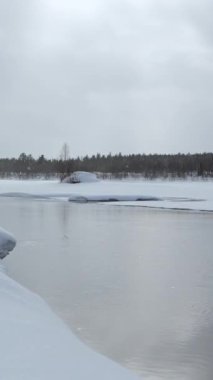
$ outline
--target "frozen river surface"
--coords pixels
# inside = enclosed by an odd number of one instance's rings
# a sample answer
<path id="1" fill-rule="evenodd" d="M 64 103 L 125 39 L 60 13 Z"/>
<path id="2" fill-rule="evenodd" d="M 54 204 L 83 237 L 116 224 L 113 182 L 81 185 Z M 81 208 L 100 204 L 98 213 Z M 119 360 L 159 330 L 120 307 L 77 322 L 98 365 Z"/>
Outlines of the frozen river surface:
<path id="1" fill-rule="evenodd" d="M 21 283 L 41 295 L 81 339 L 92 347 L 126 366 L 133 369 L 146 379 L 177 379 L 210 380 L 213 376 L 212 352 L 213 348 L 213 249 L 213 214 L 154 210 L 137 207 L 133 208 L 94 204 L 77 204 L 55 201 L 8 198 L 0 198 L 0 225 L 12 232 L 17 237 L 17 246 L 14 252 L 4 260 L 9 274 Z"/>

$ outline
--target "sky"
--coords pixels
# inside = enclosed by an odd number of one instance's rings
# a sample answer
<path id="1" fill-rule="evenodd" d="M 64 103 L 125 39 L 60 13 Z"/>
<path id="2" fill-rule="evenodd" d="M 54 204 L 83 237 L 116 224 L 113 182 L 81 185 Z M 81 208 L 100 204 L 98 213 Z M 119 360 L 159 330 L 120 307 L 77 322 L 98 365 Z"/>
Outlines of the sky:
<path id="1" fill-rule="evenodd" d="M 213 2 L 208 0 L 31 0 L 0 0 L 0 157 L 16 157 L 23 152 L 37 157 L 42 154 L 50 158 L 59 157 L 63 143 L 69 144 L 71 157 L 103 153 L 188 153 L 213 151 Z"/>

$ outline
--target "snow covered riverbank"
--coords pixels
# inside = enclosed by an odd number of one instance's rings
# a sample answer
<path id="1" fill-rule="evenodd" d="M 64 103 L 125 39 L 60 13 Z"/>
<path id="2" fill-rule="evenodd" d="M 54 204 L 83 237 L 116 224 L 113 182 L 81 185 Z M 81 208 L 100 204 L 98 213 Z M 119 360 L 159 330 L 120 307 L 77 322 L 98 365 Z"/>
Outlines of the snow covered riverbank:
<path id="1" fill-rule="evenodd" d="M 181 181 L 158 180 L 148 181 L 144 180 L 136 181 L 102 181 L 87 183 L 72 184 L 60 183 L 57 181 L 36 181 L 0 180 L 0 196 L 26 198 L 47 199 L 51 199 L 78 202 L 117 202 L 117 205 L 163 208 L 167 209 L 203 211 L 213 211 L 213 181 Z"/>
<path id="2" fill-rule="evenodd" d="M 4 268 L 1 263 L 0 268 L 0 302 L 1 306 L 0 323 L 0 332 L 1 336 L 0 343 L 0 369 L 1 379 L 6 380 L 57 380 L 60 378 L 69 380 L 72 378 L 76 380 L 96 379 L 111 380 L 132 380 L 137 377 L 110 360 L 92 351 L 79 341 L 63 323 L 59 318 L 57 318 L 41 298 L 21 286 L 10 278 L 5 273 Z M 0 252 L 7 252 L 15 247 L 15 239 L 8 233 L 0 228 Z"/>

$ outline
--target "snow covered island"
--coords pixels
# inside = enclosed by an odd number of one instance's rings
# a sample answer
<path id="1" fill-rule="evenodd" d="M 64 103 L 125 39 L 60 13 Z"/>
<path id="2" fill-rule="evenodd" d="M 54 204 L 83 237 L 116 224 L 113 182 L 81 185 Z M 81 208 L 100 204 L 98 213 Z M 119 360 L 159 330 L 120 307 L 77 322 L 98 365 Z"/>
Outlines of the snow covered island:
<path id="1" fill-rule="evenodd" d="M 71 184 L 79 183 L 96 182 L 98 181 L 97 177 L 95 173 L 86 172 L 82 171 L 75 171 L 77 172 L 73 172 L 70 176 L 65 177 L 62 181 L 64 183 L 73 183 Z"/>
<path id="2" fill-rule="evenodd" d="M 87 347 L 76 338 L 69 329 L 49 308 L 43 300 L 14 281 L 5 274 L 3 266 L 0 264 L 0 303 L 1 307 L 0 320 L 0 372 L 2 380 L 68 380 L 72 379 L 79 380 L 137 380 L 136 376 L 127 370 L 121 367 L 112 361 L 93 351 Z M 0 246 L 1 258 L 7 255 L 15 246 L 16 242 L 13 236 L 0 228 Z"/>

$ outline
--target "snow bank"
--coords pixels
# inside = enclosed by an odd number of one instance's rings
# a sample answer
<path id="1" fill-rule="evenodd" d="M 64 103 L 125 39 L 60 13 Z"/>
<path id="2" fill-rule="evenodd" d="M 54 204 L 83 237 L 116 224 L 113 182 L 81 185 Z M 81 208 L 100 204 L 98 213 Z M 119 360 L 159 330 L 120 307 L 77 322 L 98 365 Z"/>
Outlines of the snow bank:
<path id="1" fill-rule="evenodd" d="M 98 180 L 96 174 L 88 172 L 78 171 L 74 172 L 70 175 L 71 176 L 64 178 L 62 182 L 65 183 L 82 183 L 93 182 L 97 182 Z"/>
<path id="2" fill-rule="evenodd" d="M 111 194 L 107 195 L 101 194 L 103 195 L 86 195 L 82 196 L 76 195 L 72 195 L 69 199 L 70 202 L 77 202 L 81 203 L 90 202 L 119 202 L 123 201 L 130 202 L 135 201 L 139 202 L 146 201 L 156 201 L 160 200 L 159 198 L 150 196 L 134 195 L 119 195 Z"/>
<path id="3" fill-rule="evenodd" d="M 0 321 L 0 369 L 1 379 L 6 380 L 68 380 L 72 379 L 79 380 L 95 379 L 108 380 L 136 380 L 136 376 L 113 362 L 88 348 L 76 338 L 61 320 L 55 316 L 41 298 L 27 290 L 8 277 L 0 265 L 0 302 L 1 306 Z"/>
<path id="4" fill-rule="evenodd" d="M 59 183 L 56 181 L 47 181 L 29 180 L 25 181 L 15 180 L 0 180 L 0 197 L 4 196 L 9 197 L 32 198 L 43 199 L 54 199 L 66 201 L 85 202 L 108 202 L 117 201 L 117 205 L 140 206 L 180 210 L 209 211 L 213 211 L 213 181 L 175 181 L 163 180 L 117 181 L 103 181 L 78 183 L 73 186 L 69 186 L 65 183 Z"/>
<path id="5" fill-rule="evenodd" d="M 4 230 L 5 229 L 0 228 L 0 259 L 1 259 L 8 255 L 10 251 L 14 248 L 16 244 L 16 240 L 15 239 L 11 234 Z"/>

